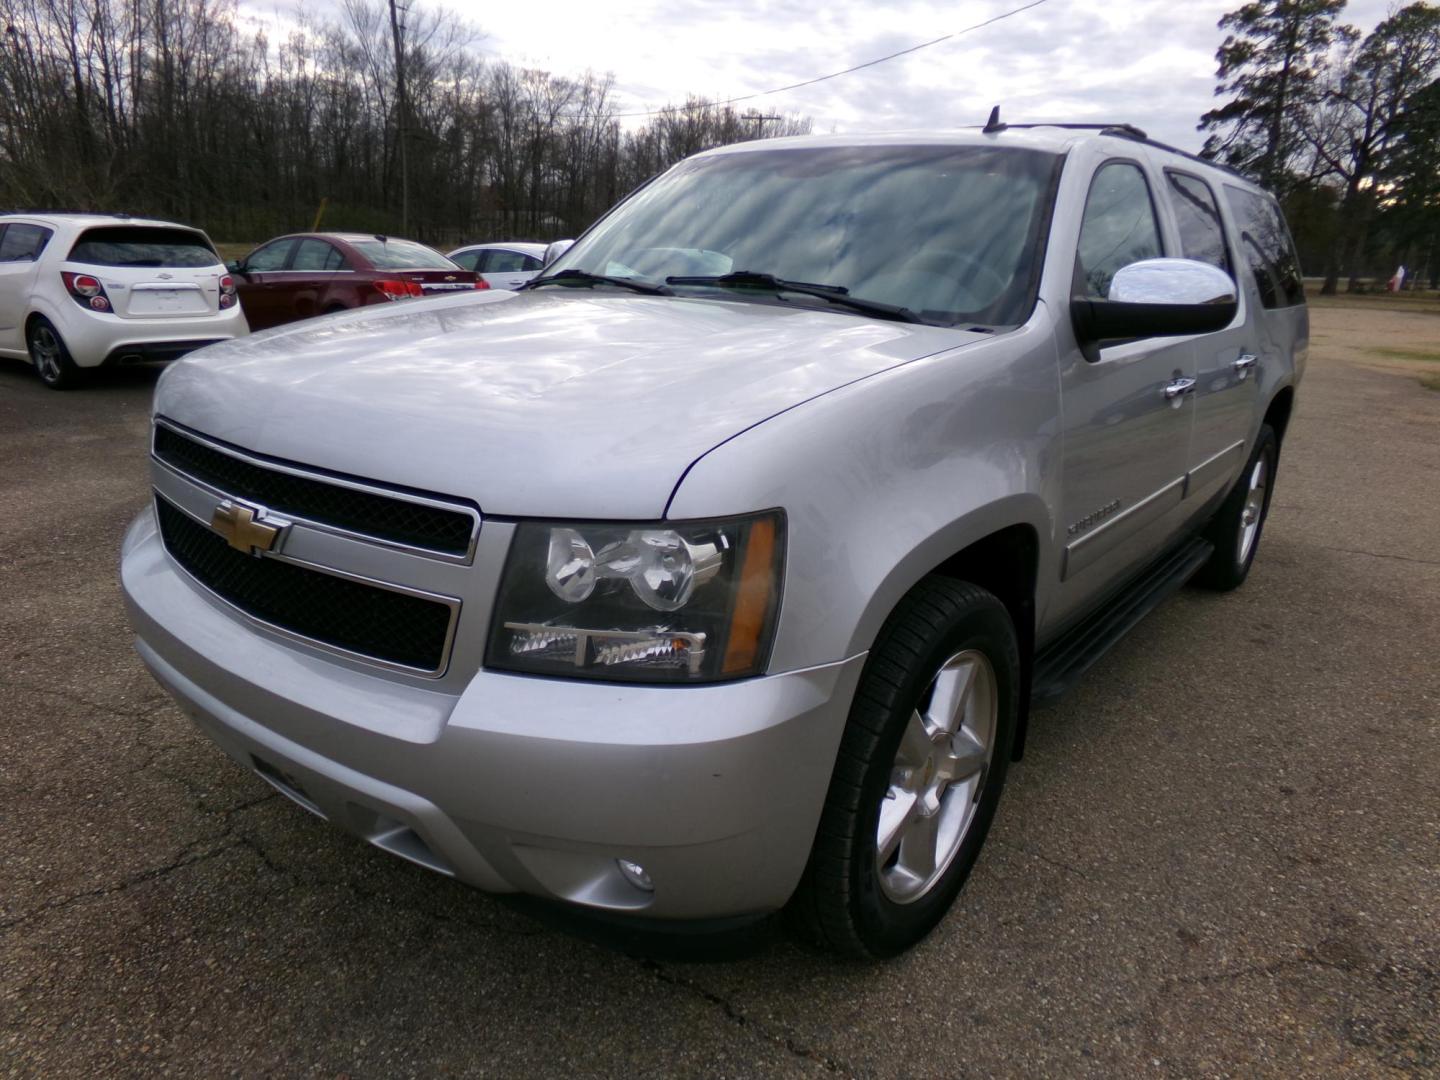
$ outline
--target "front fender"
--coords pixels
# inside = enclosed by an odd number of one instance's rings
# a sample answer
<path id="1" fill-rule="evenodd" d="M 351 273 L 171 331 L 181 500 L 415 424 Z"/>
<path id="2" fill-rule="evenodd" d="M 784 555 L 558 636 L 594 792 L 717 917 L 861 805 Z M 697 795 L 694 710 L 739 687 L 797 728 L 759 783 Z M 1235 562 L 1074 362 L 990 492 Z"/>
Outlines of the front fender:
<path id="1" fill-rule="evenodd" d="M 984 342 L 929 356 L 823 395 L 744 432 L 702 457 L 683 478 L 666 513 L 673 519 L 735 514 L 778 506 L 787 512 L 786 581 L 770 670 L 776 673 L 846 659 L 869 649 L 884 619 L 914 584 L 968 545 L 1010 525 L 1027 524 L 1040 539 L 1042 581 L 1054 576 L 1052 507 L 1060 460 L 1058 365 L 1047 320 L 1039 314 L 1028 326 Z"/>

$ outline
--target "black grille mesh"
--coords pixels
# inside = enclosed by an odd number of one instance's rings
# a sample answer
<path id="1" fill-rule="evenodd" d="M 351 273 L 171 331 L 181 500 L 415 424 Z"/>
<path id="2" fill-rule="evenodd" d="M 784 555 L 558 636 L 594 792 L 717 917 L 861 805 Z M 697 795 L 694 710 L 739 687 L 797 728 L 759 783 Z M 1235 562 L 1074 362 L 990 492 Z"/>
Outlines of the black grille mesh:
<path id="1" fill-rule="evenodd" d="M 257 618 L 305 637 L 382 660 L 430 671 L 441 669 L 452 615 L 448 605 L 359 583 L 273 559 L 253 557 L 230 547 L 222 537 L 196 522 L 162 498 L 155 499 L 164 546 L 183 568 L 221 597 Z"/>
<path id="2" fill-rule="evenodd" d="M 281 515 L 286 512 L 318 522 L 387 540 L 456 555 L 468 554 L 474 521 L 469 514 L 357 490 L 270 469 L 225 454 L 158 424 L 155 429 L 154 451 L 161 460 L 191 476 L 236 497 L 259 503 Z"/>

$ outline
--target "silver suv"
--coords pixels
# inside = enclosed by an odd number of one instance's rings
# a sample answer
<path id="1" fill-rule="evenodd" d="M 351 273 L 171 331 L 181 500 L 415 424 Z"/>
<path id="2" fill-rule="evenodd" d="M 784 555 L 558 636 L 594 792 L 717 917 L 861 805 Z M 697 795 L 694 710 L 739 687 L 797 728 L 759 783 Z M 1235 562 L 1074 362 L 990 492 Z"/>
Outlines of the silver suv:
<path id="1" fill-rule="evenodd" d="M 891 955 L 921 938 L 945 913 L 977 858 L 1033 705 L 1058 693 L 1168 593 L 1189 579 L 1218 590 L 1240 585 L 1254 558 L 1307 344 L 1307 317 L 1292 245 L 1275 201 L 1244 179 L 1125 129 L 989 128 L 982 132 L 780 140 L 715 150 L 684 161 L 624 201 L 522 291 L 451 297 L 358 312 L 212 347 L 169 368 L 155 393 L 152 500 L 124 539 L 122 580 L 142 658 L 200 726 L 231 756 L 303 807 L 397 855 L 490 891 L 528 893 L 643 919 L 701 921 L 787 910 L 830 948 L 861 956 Z"/>

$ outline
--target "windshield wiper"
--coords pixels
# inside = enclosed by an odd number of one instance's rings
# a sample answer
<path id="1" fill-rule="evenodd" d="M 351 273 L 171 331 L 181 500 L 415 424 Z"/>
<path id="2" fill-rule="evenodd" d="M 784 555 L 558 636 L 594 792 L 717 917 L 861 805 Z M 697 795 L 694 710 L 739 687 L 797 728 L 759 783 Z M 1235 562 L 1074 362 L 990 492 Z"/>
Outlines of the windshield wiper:
<path id="1" fill-rule="evenodd" d="M 845 286 L 801 282 L 778 278 L 771 274 L 751 271 L 740 271 L 718 276 L 673 276 L 665 278 L 668 285 L 707 285 L 721 287 L 757 287 L 812 296 L 851 310 L 894 320 L 915 323 L 924 323 L 923 319 L 913 311 L 902 306 L 850 296 Z"/>
<path id="2" fill-rule="evenodd" d="M 587 271 L 578 269 L 566 269 L 553 274 L 535 278 L 523 285 L 521 289 L 530 289 L 549 284 L 569 284 L 584 285 L 605 284 L 617 286 L 648 295 L 672 295 L 672 291 L 666 285 L 645 281 L 641 279 L 593 274 Z"/>

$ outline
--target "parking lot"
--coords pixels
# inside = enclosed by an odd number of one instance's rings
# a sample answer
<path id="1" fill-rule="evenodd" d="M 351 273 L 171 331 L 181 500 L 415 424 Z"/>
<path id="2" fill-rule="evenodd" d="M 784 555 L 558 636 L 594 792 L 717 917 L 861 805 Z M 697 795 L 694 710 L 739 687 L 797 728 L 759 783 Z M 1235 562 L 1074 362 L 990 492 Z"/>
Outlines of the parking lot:
<path id="1" fill-rule="evenodd" d="M 1440 435 L 1440 395 L 1372 350 L 1435 350 L 1440 310 L 1343 301 L 1313 309 L 1314 340 L 1260 555 L 1247 586 L 1225 597 L 1186 591 L 1159 609 L 1056 706 L 1037 715 L 979 866 L 950 916 L 924 945 L 892 963 L 858 967 L 812 953 L 768 925 L 709 947 L 630 941 L 529 905 L 499 901 L 394 859 L 301 812 L 196 734 L 135 658 L 115 582 L 119 536 L 146 498 L 147 411 L 154 373 L 119 371 L 74 394 L 51 393 L 18 363 L 0 365 L 0 1066 L 5 1075 L 627 1076 L 1354 1075 L 1440 1072 Z"/>

